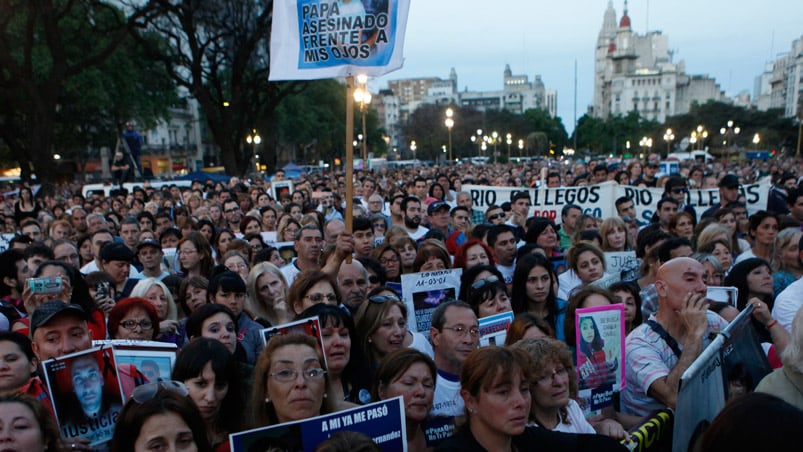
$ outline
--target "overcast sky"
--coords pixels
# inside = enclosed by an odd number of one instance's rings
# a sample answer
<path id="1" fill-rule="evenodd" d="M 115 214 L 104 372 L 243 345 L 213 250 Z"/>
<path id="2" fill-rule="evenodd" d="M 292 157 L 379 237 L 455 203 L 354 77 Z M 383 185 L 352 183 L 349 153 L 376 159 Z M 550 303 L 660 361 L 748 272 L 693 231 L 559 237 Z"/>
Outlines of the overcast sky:
<path id="1" fill-rule="evenodd" d="M 569 132 L 573 129 L 573 67 L 576 60 L 578 69 L 577 118 L 584 114 L 593 97 L 594 50 L 608 0 L 559 0 L 551 2 L 540 0 L 412 0 L 405 41 L 405 62 L 403 68 L 371 82 L 373 89 L 387 86 L 387 80 L 432 76 L 447 78 L 452 67 L 457 70 L 459 90 L 501 90 L 504 65 L 509 64 L 513 74 L 541 75 L 547 89 L 558 89 L 558 113 Z M 669 45 L 675 52 L 674 62 L 685 60 L 687 73 L 712 75 L 729 96 L 747 89 L 752 95 L 754 78 L 761 73 L 765 64 L 779 54 L 790 50 L 791 41 L 803 36 L 803 0 L 635 0 L 627 4 L 634 32 L 641 34 L 648 30 L 659 30 L 668 36 Z M 613 1 L 619 23 L 623 10 L 623 1 Z"/>

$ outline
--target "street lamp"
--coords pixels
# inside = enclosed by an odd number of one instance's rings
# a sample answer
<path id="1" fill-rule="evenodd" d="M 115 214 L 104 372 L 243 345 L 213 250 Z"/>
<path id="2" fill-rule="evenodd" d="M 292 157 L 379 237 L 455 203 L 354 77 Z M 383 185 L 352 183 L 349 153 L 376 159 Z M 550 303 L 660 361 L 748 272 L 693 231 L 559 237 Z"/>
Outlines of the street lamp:
<path id="1" fill-rule="evenodd" d="M 452 129 L 454 125 L 454 120 L 453 118 L 454 112 L 452 108 L 447 108 L 445 112 L 446 117 L 444 123 L 447 128 L 448 132 L 448 138 L 449 142 L 448 146 L 449 156 L 449 160 L 451 163 L 453 157 L 452 152 Z"/>
<path id="2" fill-rule="evenodd" d="M 758 146 L 760 142 L 760 137 L 759 133 L 755 133 L 753 137 L 752 141 L 754 145 L 756 150 L 758 149 Z"/>
<path id="3" fill-rule="evenodd" d="M 729 120 L 726 125 L 726 127 L 722 127 L 720 130 L 723 140 L 723 145 L 728 149 L 729 159 L 730 157 L 730 149 L 734 143 L 736 137 L 741 131 L 740 127 L 734 125 L 734 120 Z"/>
<path id="4" fill-rule="evenodd" d="M 507 157 L 509 162 L 511 157 L 510 152 L 510 150 L 512 142 L 512 135 L 511 133 L 507 133 L 506 135 L 507 153 Z"/>
<path id="5" fill-rule="evenodd" d="M 522 155 L 524 147 L 524 141 L 523 139 L 519 139 L 518 142 L 519 155 Z"/>
<path id="6" fill-rule="evenodd" d="M 246 136 L 246 142 L 253 145 L 252 161 L 254 165 L 257 172 L 259 172 L 257 152 L 257 147 L 261 142 L 262 138 L 261 137 L 256 130 L 257 129 L 252 129 L 252 133 Z"/>
<path id="7" fill-rule="evenodd" d="M 642 152 L 644 152 L 646 147 L 648 155 L 649 153 L 649 149 L 653 146 L 653 142 L 652 138 L 649 138 L 645 136 L 638 142 L 642 149 Z"/>
<path id="8" fill-rule="evenodd" d="M 692 145 L 692 150 L 698 149 L 703 151 L 705 139 L 708 137 L 708 132 L 703 125 L 698 125 L 696 129 L 691 132 L 690 142 Z M 699 143 L 699 145 L 695 144 Z"/>
<path id="9" fill-rule="evenodd" d="M 482 129 L 477 129 L 475 135 L 472 135 L 470 139 L 472 143 L 477 144 L 478 148 L 478 154 L 476 155 L 480 156 L 481 155 L 481 151 L 484 150 L 483 131 Z"/>
<path id="10" fill-rule="evenodd" d="M 367 137 L 366 119 L 367 107 L 371 102 L 372 96 L 366 86 L 368 77 L 364 74 L 357 75 L 357 80 L 359 87 L 355 89 L 353 94 L 355 102 L 356 102 L 360 105 L 360 109 L 362 122 L 362 133 L 363 137 Z M 363 161 L 367 162 L 368 157 L 367 146 L 367 139 L 364 139 L 362 143 L 363 157 Z"/>
<path id="11" fill-rule="evenodd" d="M 416 142 L 415 140 L 412 140 L 410 146 L 410 150 L 412 151 L 413 155 L 413 160 L 417 159 L 416 158 L 415 155 L 417 147 Z"/>
<path id="12" fill-rule="evenodd" d="M 667 157 L 670 152 L 670 149 L 671 143 L 675 138 L 675 136 L 671 128 L 668 128 L 662 138 L 666 141 L 667 145 Z"/>
<path id="13" fill-rule="evenodd" d="M 492 140 L 492 143 L 494 147 L 494 157 L 493 161 L 496 161 L 496 159 L 498 155 L 497 147 L 499 139 L 499 135 L 497 131 L 493 131 L 491 136 Z"/>

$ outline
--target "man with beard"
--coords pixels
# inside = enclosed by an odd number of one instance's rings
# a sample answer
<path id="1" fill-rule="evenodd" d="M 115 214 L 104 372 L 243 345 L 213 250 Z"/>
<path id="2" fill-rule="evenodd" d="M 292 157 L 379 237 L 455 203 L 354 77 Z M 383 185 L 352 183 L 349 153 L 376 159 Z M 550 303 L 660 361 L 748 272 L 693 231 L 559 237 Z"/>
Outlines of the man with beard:
<path id="1" fill-rule="evenodd" d="M 82 207 L 78 206 L 74 206 L 71 210 L 71 221 L 73 228 L 76 232 L 76 234 L 80 235 L 86 233 L 88 228 L 86 221 L 87 215 L 86 210 Z"/>
<path id="2" fill-rule="evenodd" d="M 74 395 L 78 403 L 66 403 L 67 412 L 62 421 L 62 427 L 69 435 L 63 436 L 84 436 L 94 441 L 108 439 L 113 431 L 117 415 L 121 409 L 121 400 L 119 396 L 115 397 L 112 392 L 104 391 L 104 372 L 102 372 L 95 353 L 74 357 L 69 363 L 70 373 Z"/>
<path id="3" fill-rule="evenodd" d="M 421 202 L 416 196 L 407 196 L 402 202 L 401 208 L 405 229 L 410 237 L 416 241 L 424 237 L 428 231 L 428 229 L 420 225 L 421 221 Z"/>
<path id="4" fill-rule="evenodd" d="M 321 231 L 313 224 L 307 224 L 298 231 L 294 243 L 294 247 L 298 256 L 291 263 L 284 266 L 281 270 L 286 280 L 289 287 L 300 272 L 308 270 L 321 270 L 320 258 L 322 249 L 323 239 Z"/>
<path id="5" fill-rule="evenodd" d="M 430 413 L 430 417 L 441 416 L 451 416 L 460 417 L 464 416 L 464 403 L 461 396 L 460 375 L 463 364 L 470 353 L 477 348 L 479 341 L 479 327 L 477 318 L 470 305 L 461 301 L 447 301 L 439 305 L 434 311 L 431 319 L 430 336 L 434 352 L 434 360 L 437 367 L 437 377 L 433 402 L 433 407 Z"/>
<path id="6" fill-rule="evenodd" d="M 223 205 L 223 210 L 226 223 L 226 226 L 233 231 L 239 231 L 239 226 L 242 219 L 242 212 L 240 208 L 239 203 L 234 199 L 227 199 Z"/>

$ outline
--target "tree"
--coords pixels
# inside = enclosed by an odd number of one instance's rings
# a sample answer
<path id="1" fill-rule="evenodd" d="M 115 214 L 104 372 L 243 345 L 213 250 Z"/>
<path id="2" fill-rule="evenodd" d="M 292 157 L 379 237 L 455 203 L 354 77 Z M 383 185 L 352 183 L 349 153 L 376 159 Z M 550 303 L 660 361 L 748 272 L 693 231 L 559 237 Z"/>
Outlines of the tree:
<path id="1" fill-rule="evenodd" d="M 150 28 L 166 38 L 167 46 L 151 47 L 152 52 L 161 60 L 175 81 L 198 100 L 213 139 L 219 148 L 226 172 L 232 175 L 244 175 L 250 166 L 254 148 L 245 145 L 245 137 L 261 123 L 271 124 L 276 108 L 285 96 L 298 92 L 306 86 L 304 82 L 268 83 L 269 63 L 269 42 L 272 20 L 272 0 L 154 0 L 158 14 L 149 21 Z"/>
<path id="2" fill-rule="evenodd" d="M 65 0 L 5 0 L 0 5 L 0 137 L 20 165 L 22 180 L 29 180 L 33 170 L 42 181 L 50 181 L 56 174 L 51 155 L 58 135 L 60 114 L 74 98 L 67 95 L 68 85 L 73 82 L 79 86 L 78 77 L 92 78 L 91 72 L 103 66 L 127 38 L 140 20 L 151 12 L 149 3 L 130 8 L 127 16 L 119 9 L 103 0 L 85 0 L 80 2 Z M 64 130 L 65 135 L 74 131 Z"/>

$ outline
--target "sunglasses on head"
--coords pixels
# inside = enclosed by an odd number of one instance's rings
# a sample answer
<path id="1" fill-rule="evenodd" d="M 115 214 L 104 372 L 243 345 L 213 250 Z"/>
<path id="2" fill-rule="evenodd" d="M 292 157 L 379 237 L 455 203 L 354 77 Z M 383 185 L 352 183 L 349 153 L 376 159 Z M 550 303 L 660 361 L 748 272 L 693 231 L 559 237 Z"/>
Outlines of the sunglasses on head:
<path id="1" fill-rule="evenodd" d="M 379 304 L 384 303 L 388 301 L 392 301 L 399 302 L 399 298 L 393 295 L 374 295 L 376 296 L 369 297 L 369 301 L 375 303 Z"/>
<path id="2" fill-rule="evenodd" d="M 479 290 L 487 285 L 496 284 L 499 280 L 498 276 L 492 275 L 475 281 L 471 284 L 471 288 L 475 290 Z"/>
<path id="3" fill-rule="evenodd" d="M 140 404 L 152 399 L 158 393 L 161 388 L 178 394 L 185 397 L 190 393 L 182 382 L 169 380 L 161 381 L 162 380 L 138 386 L 133 390 L 131 398 L 135 401 Z"/>

